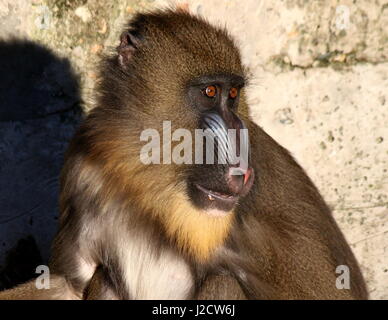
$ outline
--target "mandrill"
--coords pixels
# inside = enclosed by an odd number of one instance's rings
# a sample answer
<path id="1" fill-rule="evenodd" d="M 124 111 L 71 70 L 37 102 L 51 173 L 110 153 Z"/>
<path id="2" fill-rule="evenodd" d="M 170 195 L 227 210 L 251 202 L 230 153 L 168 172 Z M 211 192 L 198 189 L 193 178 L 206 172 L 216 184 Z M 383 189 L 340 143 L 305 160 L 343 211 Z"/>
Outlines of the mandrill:
<path id="1" fill-rule="evenodd" d="M 59 230 L 53 244 L 50 270 L 53 275 L 50 290 L 35 290 L 31 283 L 0 294 L 0 298 L 71 299 L 367 299 L 367 290 L 356 260 L 327 205 L 310 179 L 289 153 L 262 130 L 249 116 L 244 90 L 247 80 L 238 49 L 225 30 L 213 27 L 205 21 L 186 12 L 169 10 L 137 15 L 130 21 L 121 36 L 117 53 L 103 59 L 100 70 L 100 80 L 96 89 L 96 108 L 92 110 L 70 143 L 61 177 L 60 214 Z M 145 142 L 140 138 L 143 131 L 150 128 L 162 135 L 164 121 L 170 121 L 172 130 L 182 128 L 194 136 L 197 129 L 205 129 L 216 137 L 213 155 L 204 144 L 202 159 L 215 158 L 214 163 L 145 163 L 141 159 Z M 336 288 L 337 266 L 348 266 L 350 288 Z M 230 162 L 228 148 L 232 145 L 239 156 L 238 162 Z M 169 146 L 161 146 L 160 155 L 181 141 L 174 136 Z M 229 130 L 235 131 L 235 144 L 228 138 Z M 240 146 L 244 139 L 247 151 L 245 157 Z M 247 131 L 247 140 L 242 133 Z"/>

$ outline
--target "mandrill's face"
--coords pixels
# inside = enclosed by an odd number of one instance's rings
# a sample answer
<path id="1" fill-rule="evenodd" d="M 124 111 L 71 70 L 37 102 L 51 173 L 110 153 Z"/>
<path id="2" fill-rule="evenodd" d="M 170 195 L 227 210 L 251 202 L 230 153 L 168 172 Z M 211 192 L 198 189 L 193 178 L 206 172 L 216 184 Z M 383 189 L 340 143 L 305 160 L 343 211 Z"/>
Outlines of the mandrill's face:
<path id="1" fill-rule="evenodd" d="M 195 164 L 188 170 L 187 185 L 188 194 L 193 205 L 211 215 L 222 216 L 231 212 L 240 198 L 246 195 L 252 187 L 254 176 L 254 172 L 249 163 L 249 133 L 244 121 L 238 116 L 241 89 L 244 85 L 244 78 L 238 75 L 230 74 L 219 74 L 205 76 L 194 79 L 187 85 L 186 98 L 188 106 L 196 113 L 197 125 L 203 136 L 196 135 L 194 153 Z"/>
<path id="2" fill-rule="evenodd" d="M 250 148 L 248 127 L 250 123 L 246 110 L 242 93 L 245 82 L 243 75 L 231 73 L 220 73 L 194 77 L 180 86 L 171 86 L 171 90 L 181 93 L 171 95 L 180 98 L 175 101 L 166 101 L 170 96 L 155 104 L 152 116 L 148 119 L 154 127 L 141 139 L 148 142 L 140 153 L 144 164 L 152 164 L 142 168 L 143 173 L 149 172 L 151 179 L 145 178 L 141 181 L 149 181 L 150 185 L 158 185 L 156 192 L 159 198 L 164 194 L 160 188 L 165 189 L 170 187 L 175 190 L 172 194 L 183 193 L 182 198 L 194 209 L 212 217 L 220 217 L 229 215 L 237 205 L 238 201 L 250 191 L 254 181 L 254 171 L 250 164 Z M 149 152 L 153 152 L 156 158 L 148 158 Z M 151 150 L 153 145 L 158 146 L 157 150 Z M 154 132 L 158 139 L 153 139 Z M 162 169 L 165 174 L 159 175 Z"/>

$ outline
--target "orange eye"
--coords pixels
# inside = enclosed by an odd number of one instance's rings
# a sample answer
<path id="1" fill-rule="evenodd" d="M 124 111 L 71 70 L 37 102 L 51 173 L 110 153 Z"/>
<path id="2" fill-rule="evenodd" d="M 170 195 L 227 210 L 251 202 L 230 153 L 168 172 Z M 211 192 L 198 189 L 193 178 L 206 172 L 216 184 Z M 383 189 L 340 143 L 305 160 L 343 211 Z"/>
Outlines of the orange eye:
<path id="1" fill-rule="evenodd" d="M 229 94 L 230 98 L 235 99 L 237 97 L 238 93 L 238 89 L 233 87 L 233 88 L 230 89 Z"/>
<path id="2" fill-rule="evenodd" d="M 212 98 L 216 96 L 217 90 L 215 86 L 209 86 L 205 88 L 204 92 L 208 97 Z"/>

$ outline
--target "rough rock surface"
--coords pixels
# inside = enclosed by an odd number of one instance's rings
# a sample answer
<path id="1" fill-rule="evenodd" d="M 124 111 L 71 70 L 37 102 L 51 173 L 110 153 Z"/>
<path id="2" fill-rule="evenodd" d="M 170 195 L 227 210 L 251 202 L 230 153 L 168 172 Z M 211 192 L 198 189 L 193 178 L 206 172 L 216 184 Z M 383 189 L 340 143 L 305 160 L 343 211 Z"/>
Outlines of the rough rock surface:
<path id="1" fill-rule="evenodd" d="M 205 16 L 212 23 L 226 26 L 241 48 L 244 62 L 251 69 L 251 80 L 248 92 L 252 114 L 259 125 L 290 151 L 307 171 L 333 209 L 335 217 L 355 252 L 366 277 L 371 297 L 375 299 L 388 299 L 388 48 L 388 0 L 324 1 L 285 0 L 281 1 L 237 0 L 219 1 L 193 0 L 178 2 L 194 13 Z M 0 264 L 9 249 L 14 246 L 19 238 L 33 234 L 46 259 L 54 226 L 57 180 L 63 149 L 77 121 L 72 114 L 67 121 L 64 109 L 72 107 L 79 100 L 76 92 L 72 92 L 64 81 L 46 75 L 43 81 L 48 88 L 36 87 L 30 96 L 40 99 L 38 104 L 14 113 L 29 120 L 3 119 L 0 111 Z M 89 1 L 83 0 L 2 0 L 0 4 L 0 38 L 24 37 L 47 48 L 56 56 L 54 65 L 63 65 L 63 59 L 69 59 L 75 72 L 80 75 L 82 106 L 86 111 L 92 107 L 91 93 L 96 76 L 95 63 L 103 53 L 116 47 L 120 28 L 134 12 L 169 5 L 177 1 L 157 0 Z M 42 117 L 32 120 L 27 110 L 36 110 Z M 66 100 L 55 100 L 55 94 L 63 95 Z M 29 161 L 34 150 L 38 156 Z M 47 138 L 47 142 L 42 150 L 41 145 Z M 29 217 L 35 221 L 30 226 Z M 53 114 L 46 118 L 45 113 Z M 50 70 L 54 67 L 44 66 Z"/>

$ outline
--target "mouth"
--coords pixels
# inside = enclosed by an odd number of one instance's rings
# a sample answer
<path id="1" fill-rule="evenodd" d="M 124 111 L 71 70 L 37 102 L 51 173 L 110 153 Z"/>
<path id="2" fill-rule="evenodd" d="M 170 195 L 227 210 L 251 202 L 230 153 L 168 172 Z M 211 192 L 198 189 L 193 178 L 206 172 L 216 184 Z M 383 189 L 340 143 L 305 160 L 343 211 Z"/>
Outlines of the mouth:
<path id="1" fill-rule="evenodd" d="M 236 205 L 238 200 L 239 200 L 239 196 L 237 195 L 223 193 L 208 189 L 201 185 L 195 184 L 196 188 L 202 196 L 200 196 L 202 204 L 204 208 L 204 212 L 210 216 L 217 217 L 224 217 L 230 214 Z"/>
<path id="2" fill-rule="evenodd" d="M 199 193 L 202 205 L 209 214 L 214 215 L 212 212 L 216 209 L 218 217 L 229 214 L 234 208 L 237 204 L 240 199 L 248 193 L 252 186 L 254 178 L 253 169 L 249 168 L 245 176 L 237 178 L 230 179 L 227 183 L 227 191 L 223 190 L 223 192 L 213 190 L 201 184 L 197 183 L 193 184 Z"/>
<path id="3" fill-rule="evenodd" d="M 208 170 L 201 173 L 201 179 L 191 178 L 192 182 L 187 184 L 188 188 L 188 195 L 193 205 L 205 213 L 212 216 L 226 216 L 232 213 L 237 206 L 244 201 L 244 197 L 248 194 L 252 187 L 255 177 L 253 168 L 249 168 L 241 174 L 236 174 L 236 171 L 227 169 L 226 170 L 218 171 Z"/>
<path id="4" fill-rule="evenodd" d="M 198 184 L 195 184 L 196 187 L 206 195 L 209 201 L 215 201 L 220 200 L 218 201 L 233 203 L 233 204 L 236 203 L 239 197 L 235 195 L 222 193 L 211 190 L 208 189 Z"/>

